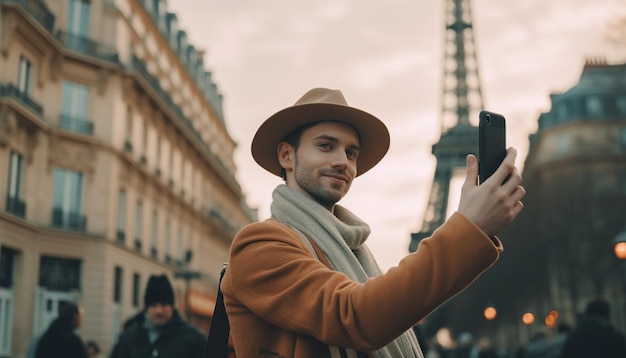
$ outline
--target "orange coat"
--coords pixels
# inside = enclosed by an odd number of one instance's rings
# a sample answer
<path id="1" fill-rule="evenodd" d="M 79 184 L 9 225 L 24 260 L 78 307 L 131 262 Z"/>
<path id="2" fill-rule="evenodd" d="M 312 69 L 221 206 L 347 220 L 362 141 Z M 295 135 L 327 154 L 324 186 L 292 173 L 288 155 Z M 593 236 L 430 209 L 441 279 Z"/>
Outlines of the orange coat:
<path id="1" fill-rule="evenodd" d="M 313 257 L 296 232 L 287 226 L 272 219 L 246 226 L 239 232 L 232 245 L 228 268 L 222 283 L 222 289 L 231 327 L 231 334 L 237 358 L 268 357 L 286 357 L 310 358 L 329 357 L 327 345 L 343 347 L 365 352 L 384 346 L 414 325 L 437 307 L 464 289 L 497 260 L 503 247 L 497 238 L 491 239 L 461 214 L 456 213 L 431 236 L 421 242 L 417 251 L 407 256 L 385 274 L 372 278 L 361 284 L 350 279 L 343 273 L 330 270 L 326 259 L 320 249 L 315 246 L 320 260 Z"/>

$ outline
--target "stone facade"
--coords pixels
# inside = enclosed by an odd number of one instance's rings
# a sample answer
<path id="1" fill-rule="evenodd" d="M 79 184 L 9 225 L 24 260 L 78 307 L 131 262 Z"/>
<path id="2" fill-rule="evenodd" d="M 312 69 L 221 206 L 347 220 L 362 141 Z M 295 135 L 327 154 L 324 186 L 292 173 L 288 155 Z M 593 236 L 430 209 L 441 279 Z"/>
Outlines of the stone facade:
<path id="1" fill-rule="evenodd" d="M 30 341 L 48 326 L 62 301 L 78 301 L 85 309 L 85 320 L 79 332 L 85 341 L 94 339 L 107 355 L 124 320 L 143 308 L 143 292 L 150 274 L 168 274 L 176 292 L 176 305 L 183 315 L 206 332 L 212 311 L 220 268 L 227 259 L 230 243 L 239 227 L 256 220 L 256 212 L 249 207 L 235 177 L 236 167 L 232 157 L 236 144 L 227 131 L 222 108 L 222 97 L 203 63 L 203 53 L 187 42 L 185 32 L 178 29 L 175 15 L 167 11 L 164 0 L 104 0 L 80 1 L 0 0 L 0 321 L 9 323 L 0 327 L 0 357 L 24 357 Z"/>

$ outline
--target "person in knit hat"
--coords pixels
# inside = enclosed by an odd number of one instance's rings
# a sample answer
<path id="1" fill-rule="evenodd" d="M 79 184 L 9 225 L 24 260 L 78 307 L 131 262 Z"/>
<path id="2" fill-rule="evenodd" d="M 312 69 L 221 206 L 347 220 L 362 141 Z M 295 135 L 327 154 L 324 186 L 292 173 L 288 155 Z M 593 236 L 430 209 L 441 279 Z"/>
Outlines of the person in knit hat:
<path id="1" fill-rule="evenodd" d="M 174 291 L 166 275 L 152 275 L 149 280 L 144 295 L 144 310 L 127 321 L 124 325 L 124 329 L 112 351 L 111 358 L 140 358 L 157 357 L 161 358 L 180 357 L 203 358 L 206 341 L 206 337 L 190 324 L 184 321 L 179 313 L 174 307 L 175 297 Z"/>
<path id="2" fill-rule="evenodd" d="M 597 298 L 590 301 L 587 305 L 584 313 L 578 319 L 575 327 L 569 334 L 563 346 L 560 357 L 563 358 L 586 358 L 590 357 L 599 358 L 611 358 L 626 357 L 626 336 L 614 326 L 611 320 L 611 307 L 609 302 L 603 298 Z"/>

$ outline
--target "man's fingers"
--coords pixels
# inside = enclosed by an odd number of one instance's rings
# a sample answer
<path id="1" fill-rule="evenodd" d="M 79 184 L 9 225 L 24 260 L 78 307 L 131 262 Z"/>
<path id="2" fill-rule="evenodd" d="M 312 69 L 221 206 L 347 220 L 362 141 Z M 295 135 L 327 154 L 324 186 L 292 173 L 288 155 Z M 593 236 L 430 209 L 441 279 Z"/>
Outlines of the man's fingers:
<path id="1" fill-rule="evenodd" d="M 478 168 L 478 164 L 477 159 L 474 155 L 470 154 L 466 157 L 466 177 L 464 185 L 474 186 L 473 187 L 477 186 Z"/>
<path id="2" fill-rule="evenodd" d="M 490 179 L 492 179 L 501 185 L 509 175 L 511 172 L 515 170 L 515 163 L 517 152 L 515 148 L 511 147 L 507 150 L 507 154 L 503 161 L 498 168 L 494 173 Z"/>

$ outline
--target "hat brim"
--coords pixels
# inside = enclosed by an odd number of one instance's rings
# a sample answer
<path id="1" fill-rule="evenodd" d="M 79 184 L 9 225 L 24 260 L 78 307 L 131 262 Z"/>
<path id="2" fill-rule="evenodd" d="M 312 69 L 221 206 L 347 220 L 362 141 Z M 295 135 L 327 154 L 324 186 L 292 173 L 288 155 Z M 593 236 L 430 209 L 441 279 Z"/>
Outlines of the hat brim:
<path id="1" fill-rule="evenodd" d="M 389 149 L 390 139 L 388 130 L 384 123 L 376 117 L 366 112 L 356 108 L 337 104 L 323 103 L 306 103 L 286 108 L 269 117 L 258 129 L 252 141 L 251 149 L 253 157 L 258 164 L 271 173 L 280 176 L 281 168 L 278 158 L 277 148 L 279 143 L 290 133 L 297 128 L 308 123 L 322 121 L 333 121 L 342 122 L 350 125 L 358 131 L 360 138 L 360 151 L 357 161 L 357 176 L 364 174 L 377 164 L 385 155 Z"/>

